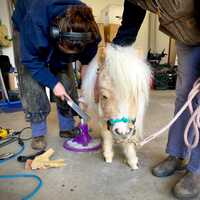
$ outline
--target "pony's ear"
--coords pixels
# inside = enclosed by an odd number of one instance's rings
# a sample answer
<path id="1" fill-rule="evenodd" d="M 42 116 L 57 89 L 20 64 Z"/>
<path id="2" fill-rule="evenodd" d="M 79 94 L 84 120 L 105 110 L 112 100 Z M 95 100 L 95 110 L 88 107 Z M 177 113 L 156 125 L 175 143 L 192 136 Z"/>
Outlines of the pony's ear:
<path id="1" fill-rule="evenodd" d="M 105 67 L 106 52 L 104 47 L 100 47 L 98 50 L 97 54 L 97 58 L 98 68 L 96 74 L 97 72 L 97 76 L 94 89 L 94 95 L 95 103 L 99 103 L 99 98 L 100 94 L 99 91 L 100 93 L 99 84 L 99 78 L 100 74 L 103 70 Z"/>

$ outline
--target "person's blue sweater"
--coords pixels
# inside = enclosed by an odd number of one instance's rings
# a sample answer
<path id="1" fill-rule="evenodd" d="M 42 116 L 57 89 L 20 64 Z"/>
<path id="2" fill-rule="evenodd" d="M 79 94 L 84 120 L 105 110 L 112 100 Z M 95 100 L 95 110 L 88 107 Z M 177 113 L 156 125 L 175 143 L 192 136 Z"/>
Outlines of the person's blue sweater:
<path id="1" fill-rule="evenodd" d="M 62 15 L 67 8 L 72 5 L 79 5 L 84 4 L 78 0 L 18 0 L 16 4 L 16 8 L 13 14 L 12 18 L 14 25 L 15 29 L 20 32 L 20 37 L 21 59 L 22 64 L 29 70 L 35 80 L 39 82 L 42 86 L 46 86 L 52 89 L 54 88 L 58 81 L 54 74 L 52 74 L 48 67 L 47 67 L 49 63 L 54 63 L 54 67 L 60 67 L 55 65 L 56 61 L 59 63 L 61 58 L 62 55 L 57 55 L 60 53 L 51 53 L 56 51 L 55 46 L 51 42 L 49 35 L 49 28 L 53 19 L 57 16 Z M 85 49 L 76 59 L 80 60 L 83 65 L 88 64 L 95 55 L 97 51 L 97 46 L 99 41 L 94 42 L 96 43 L 88 45 Z M 66 57 L 69 55 L 65 55 L 62 57 Z"/>

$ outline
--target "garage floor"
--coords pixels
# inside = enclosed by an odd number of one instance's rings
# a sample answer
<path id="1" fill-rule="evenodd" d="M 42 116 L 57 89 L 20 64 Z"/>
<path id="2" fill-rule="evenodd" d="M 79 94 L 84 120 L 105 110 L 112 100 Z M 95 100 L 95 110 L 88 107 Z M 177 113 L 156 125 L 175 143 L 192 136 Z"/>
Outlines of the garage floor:
<path id="1" fill-rule="evenodd" d="M 132 172 L 130 168 L 123 163 L 124 158 L 118 146 L 115 147 L 116 153 L 112 164 L 106 164 L 103 160 L 101 152 L 91 153 L 73 153 L 65 151 L 62 146 L 64 140 L 58 137 L 58 128 L 54 106 L 48 120 L 49 128 L 48 143 L 56 152 L 53 158 L 64 158 L 66 163 L 65 168 L 44 170 L 34 172 L 42 178 L 43 182 L 43 186 L 34 199 L 41 200 L 65 200 L 137 200 L 169 200 L 174 199 L 171 193 L 171 188 L 182 175 L 181 173 L 175 175 L 171 177 L 161 179 L 151 176 L 151 168 L 157 163 L 165 157 L 166 134 L 158 139 L 140 149 L 138 153 L 140 161 L 140 169 Z M 152 91 L 150 103 L 146 117 L 144 129 L 145 135 L 149 134 L 165 125 L 173 115 L 173 104 L 175 97 L 174 91 Z M 5 181 L 0 180 L 0 200 L 16 200 L 20 199 L 27 194 L 32 191 L 36 184 L 34 181 L 23 180 Z M 10 114 L 0 113 L 0 126 L 13 128 L 18 130 L 28 125 L 24 120 L 24 116 L 22 112 Z M 25 172 L 23 164 L 17 162 L 12 160 L 3 165 L 0 165 L 0 174 L 13 174 L 21 172 Z M 13 144 L 8 147 L 0 149 L 0 153 L 15 150 L 16 146 Z M 28 154 L 32 152 L 27 141 L 26 149 L 23 154 Z"/>

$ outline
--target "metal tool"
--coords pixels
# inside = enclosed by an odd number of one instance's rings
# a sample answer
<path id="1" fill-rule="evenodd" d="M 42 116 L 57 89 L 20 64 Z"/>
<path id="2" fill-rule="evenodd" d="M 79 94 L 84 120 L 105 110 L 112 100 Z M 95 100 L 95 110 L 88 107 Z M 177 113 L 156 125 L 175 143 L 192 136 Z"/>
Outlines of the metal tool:
<path id="1" fill-rule="evenodd" d="M 1 69 L 0 70 L 0 81 L 2 88 L 3 93 L 6 101 L 9 101 L 8 93 L 6 88 L 2 74 Z"/>
<path id="2" fill-rule="evenodd" d="M 81 109 L 73 100 L 70 100 L 65 97 L 65 99 L 68 105 L 81 117 L 84 121 L 88 121 L 89 120 L 89 116 L 83 111 Z"/>

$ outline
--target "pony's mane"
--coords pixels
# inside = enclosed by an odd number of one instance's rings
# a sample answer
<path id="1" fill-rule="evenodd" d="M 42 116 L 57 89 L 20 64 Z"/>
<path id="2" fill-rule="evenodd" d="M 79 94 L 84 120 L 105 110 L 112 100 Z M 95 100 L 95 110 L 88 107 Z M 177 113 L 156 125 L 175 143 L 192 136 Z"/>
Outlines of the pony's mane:
<path id="1" fill-rule="evenodd" d="M 135 100 L 137 110 L 136 121 L 136 127 L 139 137 L 142 137 L 143 120 L 144 116 L 145 108 L 148 102 L 149 92 L 149 86 L 151 74 L 150 68 L 139 56 L 136 50 L 132 46 L 124 47 L 108 45 L 106 51 L 106 56 L 105 65 L 112 80 L 117 89 L 116 94 L 123 99 L 127 98 L 130 102 Z"/>
<path id="2" fill-rule="evenodd" d="M 117 89 L 116 93 L 120 96 L 124 98 L 135 99 L 137 102 L 137 97 L 142 93 L 143 98 L 148 98 L 150 71 L 150 70 L 147 64 L 141 59 L 139 59 L 139 57 L 137 53 L 133 48 L 132 46 L 124 47 L 108 45 L 106 49 L 106 56 L 105 63 L 106 69 L 108 73 L 111 78 L 114 85 Z"/>

